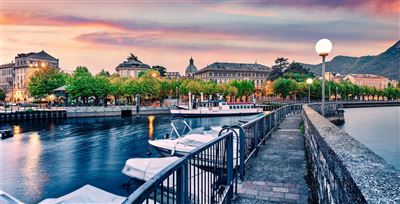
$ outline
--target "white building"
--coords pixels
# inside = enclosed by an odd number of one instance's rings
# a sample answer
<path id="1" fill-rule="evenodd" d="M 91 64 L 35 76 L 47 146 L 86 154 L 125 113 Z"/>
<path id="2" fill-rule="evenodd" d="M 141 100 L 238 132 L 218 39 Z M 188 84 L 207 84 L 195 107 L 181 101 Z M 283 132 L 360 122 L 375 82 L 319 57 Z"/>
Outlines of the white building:
<path id="1" fill-rule="evenodd" d="M 255 87 L 260 87 L 267 79 L 269 75 L 272 70 L 271 68 L 264 65 L 259 64 L 255 63 L 254 64 L 244 63 L 234 63 L 220 62 L 216 62 L 211 64 L 195 73 L 195 77 L 205 80 L 210 80 L 214 81 L 218 83 L 224 83 L 229 82 L 233 80 L 250 80 L 254 82 Z"/>
<path id="2" fill-rule="evenodd" d="M 151 69 L 151 67 L 150 66 L 139 61 L 138 61 L 131 59 L 127 59 L 129 60 L 125 61 L 117 66 L 116 69 L 115 69 L 120 76 L 121 77 L 130 77 L 137 78 L 140 72 L 143 71 Z"/>

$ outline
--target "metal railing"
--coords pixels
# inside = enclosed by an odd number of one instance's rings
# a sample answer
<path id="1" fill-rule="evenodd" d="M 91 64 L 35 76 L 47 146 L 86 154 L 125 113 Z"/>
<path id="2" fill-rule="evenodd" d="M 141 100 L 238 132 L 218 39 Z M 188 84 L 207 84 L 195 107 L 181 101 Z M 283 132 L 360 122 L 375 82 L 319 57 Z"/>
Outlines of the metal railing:
<path id="1" fill-rule="evenodd" d="M 289 115 L 302 112 L 302 104 L 295 104 L 281 107 L 265 115 L 259 117 L 242 125 L 223 126 L 219 137 L 196 149 L 190 152 L 160 172 L 138 188 L 123 203 L 162 203 L 180 204 L 193 203 L 229 203 L 237 194 L 237 187 L 238 179 L 244 180 L 245 170 L 245 164 L 253 157 L 257 155 L 259 147 L 264 144 L 283 119 Z"/>

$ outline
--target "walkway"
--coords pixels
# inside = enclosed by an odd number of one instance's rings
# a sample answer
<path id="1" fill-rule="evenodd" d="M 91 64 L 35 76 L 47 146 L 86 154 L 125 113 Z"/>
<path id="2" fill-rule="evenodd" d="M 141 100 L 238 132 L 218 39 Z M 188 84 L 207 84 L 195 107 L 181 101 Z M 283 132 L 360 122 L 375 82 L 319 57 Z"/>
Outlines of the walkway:
<path id="1" fill-rule="evenodd" d="M 246 166 L 246 175 L 243 183 L 238 185 L 238 190 L 239 198 L 233 202 L 246 204 L 261 203 L 308 203 L 308 188 L 305 180 L 306 170 L 306 165 L 304 147 L 304 139 L 300 132 L 299 127 L 301 120 L 301 115 L 297 114 L 288 117 L 282 122 L 278 128 L 267 141 L 266 145 L 261 146 L 257 157 L 251 159 Z"/>

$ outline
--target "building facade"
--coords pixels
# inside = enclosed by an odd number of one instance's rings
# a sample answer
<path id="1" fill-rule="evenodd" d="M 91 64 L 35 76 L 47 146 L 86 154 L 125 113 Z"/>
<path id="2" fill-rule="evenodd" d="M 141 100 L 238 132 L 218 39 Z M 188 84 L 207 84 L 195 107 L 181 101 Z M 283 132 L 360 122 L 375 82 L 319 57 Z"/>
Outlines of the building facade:
<path id="1" fill-rule="evenodd" d="M 388 87 L 389 82 L 391 82 L 391 80 L 389 80 L 389 78 L 372 74 L 350 74 L 345 77 L 344 76 L 344 80 L 348 80 L 352 83 L 359 86 L 363 86 L 374 87 L 378 89 L 384 89 Z"/>
<path id="2" fill-rule="evenodd" d="M 0 84 L 1 88 L 5 90 L 7 96 L 6 100 L 10 100 L 15 102 L 28 101 L 31 97 L 27 89 L 28 84 L 30 78 L 34 72 L 41 68 L 48 67 L 52 68 L 59 69 L 59 60 L 50 55 L 42 50 L 41 52 L 37 52 L 23 53 L 17 55 L 14 62 L 9 64 L 5 64 L 0 66 L 1 77 L 0 78 Z"/>
<path id="3" fill-rule="evenodd" d="M 233 80 L 250 80 L 254 82 L 255 87 L 259 87 L 263 85 L 263 83 L 267 81 L 267 79 L 272 70 L 271 68 L 264 65 L 259 64 L 255 63 L 254 64 L 242 63 L 232 63 L 220 62 L 216 62 L 210 65 L 209 65 L 195 73 L 195 77 L 205 80 L 210 80 L 214 81 L 218 83 L 224 83 L 229 82 Z"/>
<path id="4" fill-rule="evenodd" d="M 11 63 L 0 65 L 0 89 L 4 90 L 4 91 L 6 94 L 6 100 L 8 101 L 10 100 L 12 96 L 12 92 L 14 76 L 14 64 L 13 62 Z"/>
<path id="5" fill-rule="evenodd" d="M 189 61 L 189 65 L 186 67 L 185 72 L 185 76 L 191 78 L 192 78 L 196 75 L 195 74 L 198 70 L 196 66 L 194 65 L 194 61 L 192 57 L 191 57 Z"/>
<path id="6" fill-rule="evenodd" d="M 175 79 L 180 78 L 180 73 L 178 72 L 165 72 L 165 78 L 170 79 Z"/>
<path id="7" fill-rule="evenodd" d="M 121 77 L 131 77 L 136 78 L 138 77 L 140 72 L 143 71 L 145 71 L 151 69 L 151 67 L 150 66 L 139 61 L 138 61 L 131 59 L 127 59 L 129 60 L 125 61 L 117 66 L 115 70 Z"/>

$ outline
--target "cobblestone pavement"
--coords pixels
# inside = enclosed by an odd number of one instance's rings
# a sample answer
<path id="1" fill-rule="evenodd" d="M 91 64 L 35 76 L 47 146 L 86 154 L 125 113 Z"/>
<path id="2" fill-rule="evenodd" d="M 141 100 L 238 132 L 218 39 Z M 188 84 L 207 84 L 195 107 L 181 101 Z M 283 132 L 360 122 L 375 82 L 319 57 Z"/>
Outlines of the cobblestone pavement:
<path id="1" fill-rule="evenodd" d="M 299 125 L 301 121 L 301 114 L 290 116 L 283 121 L 278 128 L 267 141 L 267 145 L 262 145 L 257 157 L 251 159 L 246 166 L 246 173 L 244 181 L 238 185 L 238 193 L 239 197 L 233 203 L 247 204 L 270 203 L 308 203 L 308 188 L 305 180 L 306 170 L 306 165 L 304 147 L 304 139 L 299 130 Z"/>

